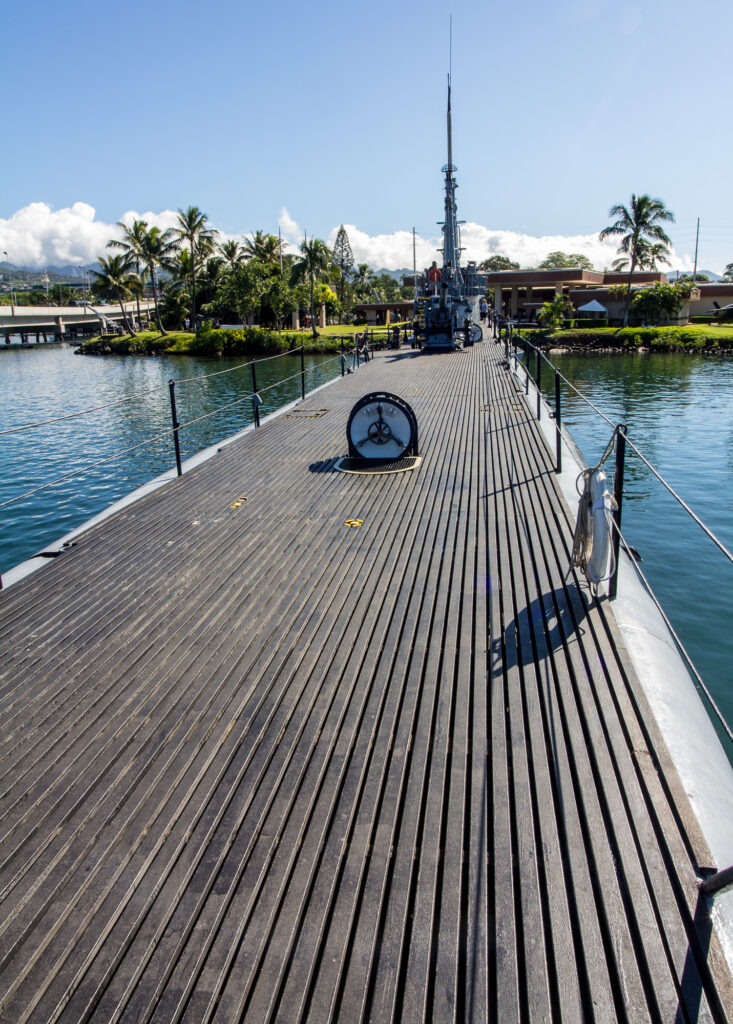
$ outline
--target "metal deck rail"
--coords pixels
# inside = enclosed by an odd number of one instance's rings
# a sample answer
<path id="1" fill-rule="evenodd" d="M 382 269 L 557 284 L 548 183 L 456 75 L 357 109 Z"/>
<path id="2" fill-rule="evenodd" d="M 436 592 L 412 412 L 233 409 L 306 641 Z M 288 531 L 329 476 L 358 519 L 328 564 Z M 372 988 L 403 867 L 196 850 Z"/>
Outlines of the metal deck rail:
<path id="1" fill-rule="evenodd" d="M 711 860 L 615 626 L 608 602 L 593 603 L 569 568 L 573 520 L 556 486 L 553 458 L 506 369 L 500 347 L 488 342 L 458 354 L 386 353 L 218 455 L 84 534 L 48 567 L 0 594 L 0 1019 L 23 1021 L 514 1021 L 728 1021 L 733 989 L 697 879 Z M 422 464 L 410 473 L 362 476 L 332 471 L 345 450 L 347 413 L 363 392 L 392 390 L 413 405 L 420 425 Z"/>

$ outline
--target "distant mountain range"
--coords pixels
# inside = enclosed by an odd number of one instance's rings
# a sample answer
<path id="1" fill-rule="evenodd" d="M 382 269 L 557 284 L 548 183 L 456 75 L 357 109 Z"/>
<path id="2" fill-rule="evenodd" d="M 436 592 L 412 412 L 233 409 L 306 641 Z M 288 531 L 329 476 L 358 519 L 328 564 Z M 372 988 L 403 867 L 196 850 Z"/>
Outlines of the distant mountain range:
<path id="1" fill-rule="evenodd" d="M 711 271 L 702 269 L 698 269 L 697 274 L 705 276 L 712 282 L 722 281 L 722 276 Z M 671 271 L 667 273 L 667 279 L 671 282 L 675 281 L 680 277 L 691 273 L 692 272 Z"/>
<path id="2" fill-rule="evenodd" d="M 98 269 L 99 265 L 96 261 L 82 267 L 72 265 L 60 266 L 49 266 L 43 269 L 25 267 L 15 265 L 6 261 L 0 261 L 0 277 L 4 280 L 12 279 L 13 286 L 43 283 L 47 275 L 49 283 L 76 284 L 81 284 L 84 278 L 85 272 Z"/>

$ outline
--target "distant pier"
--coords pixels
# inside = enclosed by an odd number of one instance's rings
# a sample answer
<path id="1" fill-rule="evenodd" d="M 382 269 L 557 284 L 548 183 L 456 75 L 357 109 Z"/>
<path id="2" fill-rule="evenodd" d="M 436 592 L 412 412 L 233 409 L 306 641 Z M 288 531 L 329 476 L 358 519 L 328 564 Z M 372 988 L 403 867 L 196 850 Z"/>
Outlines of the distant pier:
<path id="1" fill-rule="evenodd" d="M 114 305 L 102 305 L 98 307 L 103 317 L 90 306 L 0 306 L 0 340 L 6 344 L 12 336 L 20 336 L 25 345 L 33 341 L 37 344 L 63 340 L 77 335 L 100 333 L 103 329 L 105 320 L 124 327 L 124 318 L 119 303 Z M 151 300 L 140 301 L 140 312 L 147 318 L 154 314 L 154 304 Z M 137 318 L 137 301 L 123 303 L 126 317 Z"/>

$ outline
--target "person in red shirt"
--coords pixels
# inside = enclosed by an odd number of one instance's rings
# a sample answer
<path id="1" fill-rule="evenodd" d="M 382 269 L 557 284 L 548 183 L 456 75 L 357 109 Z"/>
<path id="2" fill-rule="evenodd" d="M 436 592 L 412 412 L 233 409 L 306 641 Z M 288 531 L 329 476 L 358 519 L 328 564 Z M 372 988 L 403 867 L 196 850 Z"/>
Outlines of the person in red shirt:
<path id="1" fill-rule="evenodd" d="M 433 294 L 438 294 L 438 286 L 441 279 L 441 270 L 437 266 L 437 262 L 434 260 L 428 271 L 428 279 L 429 283 L 432 287 Z"/>

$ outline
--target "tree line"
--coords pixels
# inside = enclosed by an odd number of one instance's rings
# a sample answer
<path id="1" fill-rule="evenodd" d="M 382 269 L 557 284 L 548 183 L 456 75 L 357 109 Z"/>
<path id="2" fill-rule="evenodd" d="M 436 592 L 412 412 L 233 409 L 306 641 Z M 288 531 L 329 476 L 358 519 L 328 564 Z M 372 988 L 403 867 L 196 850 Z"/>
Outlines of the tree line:
<path id="1" fill-rule="evenodd" d="M 178 210 L 176 226 L 165 231 L 138 219 L 129 224 L 118 222 L 120 236 L 109 241 L 107 248 L 115 252 L 98 257 L 99 269 L 92 271 L 94 295 L 118 300 L 128 333 L 136 334 L 122 304 L 134 298 L 138 301 L 138 323 L 141 319 L 139 301 L 148 284 L 152 293 L 155 320 L 160 333 L 184 326 L 186 320 L 192 328 L 203 318 L 230 323 L 235 317 L 244 324 L 256 319 L 259 324 L 280 329 L 288 316 L 297 310 L 309 317 L 314 334 L 317 312 L 325 305 L 328 317 L 347 317 L 357 302 L 369 301 L 393 302 L 413 291 L 402 287 L 388 274 L 376 275 L 365 262 L 356 264 L 346 230 L 340 226 L 332 249 L 320 238 L 304 238 L 296 254 L 284 252 L 279 236 L 259 230 L 241 240 L 221 238 L 198 206 Z"/>

